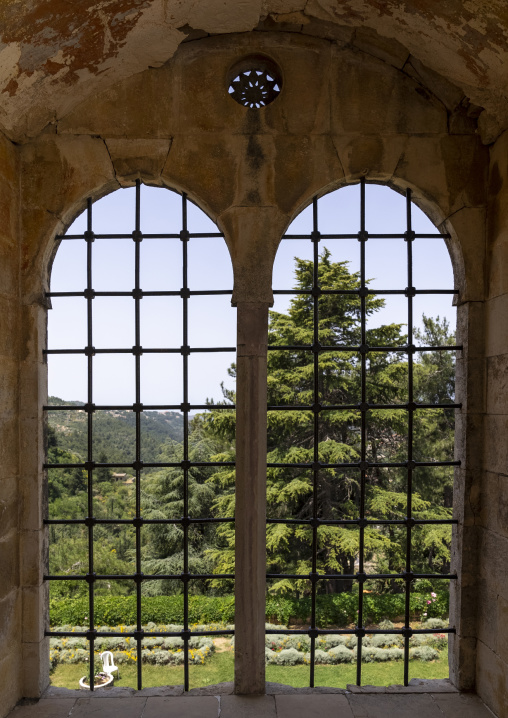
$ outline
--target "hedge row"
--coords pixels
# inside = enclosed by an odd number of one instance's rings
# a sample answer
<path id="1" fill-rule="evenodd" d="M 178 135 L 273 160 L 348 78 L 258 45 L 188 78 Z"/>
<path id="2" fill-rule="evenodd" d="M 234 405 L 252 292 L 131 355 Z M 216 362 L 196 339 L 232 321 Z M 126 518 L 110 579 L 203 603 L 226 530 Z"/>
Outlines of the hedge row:
<path id="1" fill-rule="evenodd" d="M 316 618 L 318 626 L 344 626 L 357 621 L 358 595 L 354 593 L 337 594 L 318 596 Z M 234 624 L 234 597 L 189 596 L 189 622 L 202 624 L 219 623 Z M 96 596 L 95 602 L 94 624 L 116 625 L 136 623 L 136 596 Z M 178 596 L 142 597 L 142 623 L 183 623 L 183 596 Z M 299 621 L 306 621 L 311 613 L 311 598 L 280 598 L 268 597 L 266 603 L 266 620 L 286 625 Z M 384 619 L 392 620 L 404 615 L 405 594 L 364 594 L 364 624 L 377 623 Z M 74 599 L 51 599 L 50 604 L 50 625 L 87 625 L 89 614 L 88 597 Z M 413 593 L 410 597 L 410 607 L 411 617 L 421 618 L 425 613 L 429 617 L 444 617 L 448 615 L 449 605 L 449 592 L 439 592 L 430 600 L 430 594 Z"/>

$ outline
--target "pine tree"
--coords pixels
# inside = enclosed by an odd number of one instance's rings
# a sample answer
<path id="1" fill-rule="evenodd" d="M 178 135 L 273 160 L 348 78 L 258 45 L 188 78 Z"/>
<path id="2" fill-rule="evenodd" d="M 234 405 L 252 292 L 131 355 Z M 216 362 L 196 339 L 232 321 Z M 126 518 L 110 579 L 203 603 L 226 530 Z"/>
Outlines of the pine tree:
<path id="1" fill-rule="evenodd" d="M 319 352 L 318 369 L 319 402 L 322 406 L 353 405 L 353 409 L 320 410 L 318 442 L 319 462 L 330 464 L 358 462 L 360 458 L 360 412 L 354 407 L 361 402 L 361 358 L 357 352 L 332 350 Z M 314 360 L 311 351 L 268 351 L 268 404 L 276 407 L 314 404 Z M 268 463 L 310 464 L 314 461 L 313 412 L 288 409 L 268 412 Z M 308 519 L 312 517 L 312 472 L 307 468 L 269 468 L 267 472 L 267 516 L 278 519 Z M 360 300 L 356 294 L 324 295 L 319 299 L 319 342 L 327 347 L 359 346 L 361 334 Z M 269 524 L 267 528 L 267 567 L 269 572 L 309 574 L 311 566 L 311 528 L 294 524 Z M 400 409 L 370 410 L 367 415 L 367 461 L 392 462 L 407 460 L 407 411 Z M 376 404 L 404 404 L 408 401 L 406 353 L 398 352 L 369 352 L 367 362 L 367 400 Z M 318 515 L 322 520 L 357 518 L 360 496 L 358 469 L 320 469 L 318 483 Z M 406 512 L 406 470 L 382 468 L 369 470 L 367 477 L 366 509 L 368 518 L 402 518 Z M 307 346 L 313 343 L 313 298 L 308 294 L 296 294 L 287 313 L 270 312 L 269 346 Z M 359 528 L 323 525 L 318 530 L 318 572 L 330 574 L 353 573 L 359 542 Z M 415 370 L 416 401 L 445 401 L 453 395 L 453 357 L 448 353 L 423 354 Z M 443 410 L 417 411 L 414 451 L 443 458 L 453 443 L 453 423 Z M 397 529 L 369 527 L 365 531 L 366 558 L 373 558 L 388 571 L 400 571 L 405 557 L 404 533 Z M 414 516 L 448 518 L 442 472 L 422 472 L 413 499 Z M 449 528 L 431 527 L 423 533 L 423 545 L 415 551 L 415 566 L 425 566 L 428 571 L 443 567 L 450 548 L 444 537 Z M 357 290 L 360 286 L 359 274 L 349 271 L 347 262 L 332 262 L 326 248 L 320 258 L 318 274 L 321 289 Z M 211 477 L 220 493 L 214 505 L 218 515 L 232 515 L 234 503 L 234 472 L 224 469 Z M 407 342 L 401 323 L 366 329 L 366 341 L 369 346 L 402 346 Z M 234 411 L 213 411 L 202 419 L 211 435 L 219 435 L 234 445 Z M 225 527 L 217 530 L 222 549 L 213 552 L 218 572 L 233 569 L 234 533 Z M 454 343 L 447 326 L 424 317 L 425 342 Z M 296 258 L 296 291 L 312 289 L 313 263 Z M 368 319 L 384 306 L 384 300 L 367 295 L 366 310 Z M 352 585 L 340 580 L 327 582 L 325 591 L 349 590 Z M 296 582 L 282 579 L 270 587 L 274 591 L 294 590 Z M 296 584 L 302 590 L 308 590 L 308 580 Z M 231 460 L 231 452 L 220 457 Z"/>

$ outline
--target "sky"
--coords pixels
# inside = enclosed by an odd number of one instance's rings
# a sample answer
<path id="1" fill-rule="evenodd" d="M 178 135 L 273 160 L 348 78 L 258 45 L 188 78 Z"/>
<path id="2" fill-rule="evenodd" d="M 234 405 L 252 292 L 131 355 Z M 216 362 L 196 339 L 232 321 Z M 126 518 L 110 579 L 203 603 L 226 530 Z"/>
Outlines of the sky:
<path id="1" fill-rule="evenodd" d="M 191 297 L 189 301 L 189 343 L 191 347 L 234 347 L 236 338 L 236 309 L 231 307 L 230 296 Z M 232 265 L 224 239 L 220 238 L 192 238 L 188 244 L 188 283 L 191 290 L 233 289 Z M 134 284 L 134 242 L 130 239 L 98 239 L 93 243 L 92 284 L 96 291 L 132 291 Z M 140 283 L 143 290 L 179 290 L 182 285 L 182 242 L 178 239 L 144 239 L 141 244 Z M 93 299 L 93 343 L 96 348 L 130 348 L 134 343 L 134 300 L 129 297 L 101 297 Z M 182 343 L 182 300 L 178 297 L 144 297 L 141 302 L 141 344 L 146 347 L 179 347 Z M 145 354 L 141 358 L 141 399 L 144 404 L 180 404 L 182 398 L 182 359 L 180 355 Z M 371 289 L 404 289 L 407 285 L 406 244 L 403 239 L 369 239 L 366 245 L 366 275 Z M 97 355 L 94 359 L 94 404 L 123 405 L 134 403 L 134 359 L 133 355 Z M 234 388 L 234 380 L 226 373 L 235 355 L 231 351 L 189 356 L 189 400 L 192 405 L 222 399 L 221 382 L 228 388 Z M 53 298 L 48 318 L 48 349 L 83 348 L 86 344 L 86 299 L 80 298 Z M 443 238 L 414 240 L 413 245 L 413 285 L 418 289 L 453 289 L 452 265 Z M 406 230 L 405 198 L 388 187 L 366 184 L 366 230 L 374 233 L 399 234 Z M 141 230 L 146 234 L 179 232 L 181 228 L 181 196 L 166 189 L 141 186 Z M 322 234 L 359 232 L 360 185 L 352 185 L 335 191 L 319 199 L 319 228 Z M 135 224 L 135 188 L 126 188 L 110 194 L 93 204 L 93 229 L 96 234 L 132 233 Z M 49 394 L 67 400 L 87 401 L 86 362 L 84 355 L 52 355 L 48 356 Z M 86 285 L 86 243 L 82 240 L 62 240 L 52 268 L 51 291 L 83 291 Z M 273 289 L 293 289 L 295 257 L 312 259 L 312 243 L 308 240 L 282 240 L 279 246 L 273 270 Z M 425 295 L 414 298 L 415 325 L 421 326 L 421 315 L 447 317 L 453 329 L 457 317 L 451 295 Z M 355 239 L 321 241 L 335 261 L 348 261 L 351 271 L 359 270 L 360 243 Z M 403 296 L 385 297 L 385 307 L 374 315 L 369 326 L 407 322 L 407 301 Z M 190 232 L 218 232 L 216 225 L 197 207 L 188 202 L 188 227 Z M 308 206 L 289 226 L 288 233 L 301 234 L 312 231 L 312 209 Z M 418 234 L 437 231 L 426 215 L 413 204 L 413 228 Z M 81 214 L 67 230 L 68 234 L 82 234 L 86 228 L 86 213 Z M 275 296 L 274 311 L 287 312 L 291 296 Z"/>

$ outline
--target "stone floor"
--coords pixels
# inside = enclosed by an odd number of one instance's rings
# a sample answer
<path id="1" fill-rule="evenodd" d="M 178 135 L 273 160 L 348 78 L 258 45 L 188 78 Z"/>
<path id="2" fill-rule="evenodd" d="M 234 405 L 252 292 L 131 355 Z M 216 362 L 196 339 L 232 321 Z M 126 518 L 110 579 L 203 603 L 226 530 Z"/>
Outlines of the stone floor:
<path id="1" fill-rule="evenodd" d="M 348 690 L 319 688 L 315 689 L 295 689 L 277 684 L 267 684 L 267 695 L 252 697 L 232 695 L 232 684 L 222 684 L 192 691 L 184 695 L 180 686 L 145 689 L 139 692 L 121 688 L 105 689 L 92 694 L 64 689 L 50 688 L 38 702 L 25 702 L 13 709 L 7 718 L 183 718 L 270 718 L 493 718 L 493 714 L 476 695 L 458 693 L 447 681 L 413 681 L 409 687 L 393 686 L 386 688 L 348 686 Z"/>

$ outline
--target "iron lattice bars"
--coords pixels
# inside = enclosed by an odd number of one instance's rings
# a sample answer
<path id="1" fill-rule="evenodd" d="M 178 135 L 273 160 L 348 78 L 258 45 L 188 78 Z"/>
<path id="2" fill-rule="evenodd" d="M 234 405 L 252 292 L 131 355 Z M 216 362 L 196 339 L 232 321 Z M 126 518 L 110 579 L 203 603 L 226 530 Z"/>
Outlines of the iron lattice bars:
<path id="1" fill-rule="evenodd" d="M 313 372 L 313 400 L 311 404 L 269 405 L 268 411 L 312 412 L 313 430 L 313 461 L 296 463 L 286 462 L 268 462 L 267 468 L 308 469 L 312 478 L 312 518 L 267 518 L 267 525 L 280 524 L 308 527 L 312 530 L 311 570 L 308 574 L 268 572 L 267 579 L 307 580 L 310 585 L 311 604 L 310 627 L 301 629 L 267 630 L 267 634 L 307 635 L 310 639 L 310 686 L 314 688 L 316 639 L 322 635 L 353 635 L 357 637 L 356 683 L 362 685 L 362 640 L 366 635 L 385 634 L 401 635 L 404 639 L 404 686 L 409 682 L 409 640 L 412 635 L 433 633 L 433 629 L 411 629 L 410 606 L 411 582 L 417 579 L 454 580 L 457 574 L 418 573 L 412 570 L 411 542 L 413 529 L 418 526 L 458 524 L 455 519 L 422 519 L 413 517 L 413 475 L 421 467 L 444 467 L 459 466 L 461 461 L 416 461 L 413 456 L 414 414 L 421 410 L 454 410 L 462 408 L 458 403 L 417 403 L 414 398 L 414 356 L 426 352 L 448 352 L 461 350 L 462 346 L 415 346 L 414 341 L 413 299 L 419 295 L 458 295 L 457 289 L 423 289 L 413 287 L 413 242 L 417 239 L 449 238 L 446 234 L 413 232 L 411 189 L 406 190 L 406 232 L 397 234 L 371 233 L 366 229 L 366 181 L 360 180 L 360 227 L 356 234 L 320 234 L 318 216 L 319 199 L 315 197 L 312 203 L 312 230 L 310 234 L 285 234 L 283 240 L 306 239 L 312 241 L 312 287 L 298 290 L 274 289 L 274 295 L 308 296 L 312 303 L 313 329 L 312 344 L 268 344 L 268 352 L 307 353 L 312 356 Z M 360 413 L 360 456 L 358 461 L 331 464 L 319 460 L 319 435 L 320 417 L 331 411 L 354 410 Z M 327 405 L 320 400 L 319 373 L 319 356 L 329 352 L 356 353 L 360 358 L 360 400 L 354 403 Z M 367 414 L 374 409 L 407 412 L 407 459 L 403 461 L 369 461 L 367 454 Z M 407 298 L 407 343 L 402 346 L 369 346 L 367 342 L 367 296 L 399 295 Z M 406 498 L 406 515 L 403 519 L 383 520 L 369 518 L 366 514 L 367 472 L 374 468 L 398 468 L 407 471 Z M 405 289 L 369 289 L 366 277 L 366 243 L 376 239 L 400 239 L 406 243 L 407 269 L 407 285 Z M 358 296 L 360 304 L 360 344 L 329 346 L 321 344 L 319 333 L 319 303 L 322 296 Z M 359 285 L 357 289 L 323 289 L 319 284 L 319 245 L 322 240 L 358 239 L 360 254 Z M 369 400 L 367 389 L 367 362 L 369 355 L 376 352 L 397 353 L 408 358 L 407 402 L 378 404 Z M 321 519 L 318 513 L 318 495 L 320 471 L 324 469 L 352 469 L 359 472 L 359 497 L 357 517 L 350 519 Z M 365 628 L 364 623 L 364 584 L 373 579 L 399 580 L 404 582 L 405 605 L 403 628 L 391 630 Z M 318 582 L 327 580 L 356 582 L 359 586 L 357 626 L 347 629 L 324 629 L 317 626 L 316 611 Z M 319 526 L 357 527 L 359 532 L 357 573 L 326 574 L 317 572 L 318 532 Z M 365 529 L 370 526 L 405 526 L 406 539 L 404 571 L 397 573 L 367 573 L 365 562 Z M 443 633 L 455 633 L 455 628 L 439 629 Z"/>
<path id="2" fill-rule="evenodd" d="M 96 638 L 122 636 L 135 638 L 137 659 L 137 688 L 142 689 L 142 661 L 143 639 L 153 637 L 181 637 L 184 645 L 184 690 L 189 691 L 189 642 L 192 636 L 233 635 L 234 630 L 191 631 L 189 623 L 189 584 L 192 580 L 221 579 L 234 580 L 234 574 L 191 573 L 189 565 L 189 530 L 191 526 L 235 522 L 231 517 L 198 517 L 189 515 L 189 473 L 195 467 L 234 467 L 234 462 L 191 461 L 189 453 L 190 412 L 198 410 L 230 410 L 235 408 L 233 404 L 189 404 L 189 356 L 194 353 L 236 352 L 236 347 L 190 347 L 189 342 L 189 299 L 193 296 L 232 295 L 232 290 L 192 290 L 188 282 L 188 244 L 194 238 L 224 238 L 222 233 L 193 233 L 189 231 L 187 217 L 188 197 L 182 193 L 182 225 L 179 233 L 143 234 L 141 227 L 141 184 L 138 179 L 135 190 L 135 227 L 131 234 L 94 234 L 92 222 L 92 199 L 87 200 L 87 228 L 83 234 L 59 235 L 56 240 L 81 240 L 86 242 L 86 289 L 66 292 L 47 292 L 46 297 L 84 297 L 87 309 L 87 346 L 81 349 L 46 349 L 44 355 L 85 355 L 87 364 L 87 401 L 85 405 L 50 405 L 43 407 L 47 412 L 82 411 L 86 413 L 87 437 L 86 461 L 69 464 L 44 463 L 44 469 L 85 469 L 87 476 L 87 515 L 77 519 L 45 518 L 45 525 L 86 526 L 88 542 L 88 569 L 86 574 L 45 575 L 47 581 L 82 581 L 88 583 L 89 630 L 68 632 L 45 631 L 47 636 L 85 637 L 89 642 L 90 660 L 90 689 L 94 687 L 94 651 Z M 103 239 L 118 239 L 134 241 L 134 289 L 130 292 L 93 290 L 92 261 L 94 242 Z M 173 410 L 181 412 L 183 420 L 183 460 L 178 462 L 143 462 L 143 446 L 141 426 L 141 413 L 148 410 Z M 136 607 L 135 631 L 121 633 L 98 631 L 95 626 L 94 585 L 100 580 L 131 580 L 135 585 Z M 180 580 L 183 588 L 183 630 L 179 632 L 148 632 L 143 629 L 142 602 L 142 585 L 146 580 Z M 111 410 L 130 411 L 135 415 L 135 434 L 134 461 L 110 463 L 96 461 L 93 444 L 94 412 Z M 94 472 L 102 468 L 131 468 L 135 475 L 135 509 L 133 519 L 103 519 L 94 517 Z M 146 519 L 142 517 L 141 490 L 144 469 L 180 468 L 183 474 L 183 515 L 179 518 Z M 177 291 L 144 291 L 141 285 L 140 274 L 143 240 L 158 239 L 181 242 L 182 287 Z M 141 343 L 141 303 L 144 297 L 161 297 L 166 296 L 179 297 L 182 302 L 182 330 L 181 345 L 164 348 L 143 347 Z M 128 405 L 102 405 L 94 403 L 94 357 L 101 354 L 132 354 L 135 362 L 134 380 L 135 402 Z M 98 297 L 131 297 L 134 302 L 134 347 L 94 348 L 93 302 Z M 141 399 L 141 358 L 143 354 L 182 355 L 182 402 L 178 404 L 142 404 Z M 142 570 L 142 530 L 149 525 L 179 525 L 183 534 L 183 572 L 175 574 L 144 574 Z M 96 574 L 94 563 L 94 527 L 102 525 L 134 527 L 135 572 L 127 574 Z"/>

